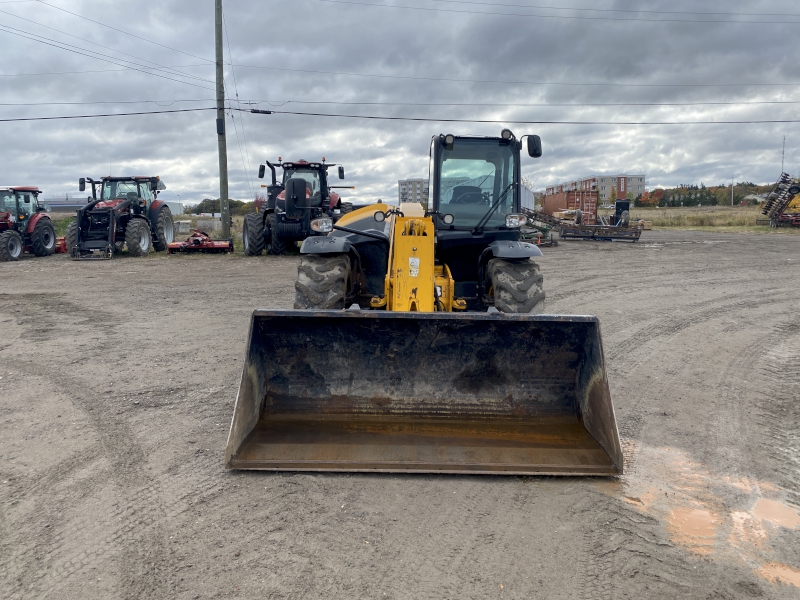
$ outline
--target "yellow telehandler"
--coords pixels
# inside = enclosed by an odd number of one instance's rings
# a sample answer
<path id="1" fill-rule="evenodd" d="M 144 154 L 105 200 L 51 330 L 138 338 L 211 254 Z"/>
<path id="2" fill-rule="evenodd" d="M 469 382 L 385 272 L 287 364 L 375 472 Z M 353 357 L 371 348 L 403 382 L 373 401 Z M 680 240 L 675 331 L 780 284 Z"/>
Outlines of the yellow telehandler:
<path id="1" fill-rule="evenodd" d="M 357 210 L 334 222 L 329 218 L 314 219 L 312 229 L 329 234 L 304 240 L 296 285 L 295 310 L 255 310 L 225 457 L 226 468 L 303 471 L 418 472 L 535 475 L 621 475 L 624 462 L 605 370 L 599 323 L 595 316 L 543 314 L 545 297 L 538 265 L 532 259 L 542 254 L 536 246 L 520 240 L 520 228 L 526 221 L 520 210 L 520 141 L 506 128 L 499 137 L 434 136 L 431 143 L 430 198 L 427 211 L 420 204 L 376 205 Z M 539 136 L 526 136 L 529 156 L 542 156 Z"/>

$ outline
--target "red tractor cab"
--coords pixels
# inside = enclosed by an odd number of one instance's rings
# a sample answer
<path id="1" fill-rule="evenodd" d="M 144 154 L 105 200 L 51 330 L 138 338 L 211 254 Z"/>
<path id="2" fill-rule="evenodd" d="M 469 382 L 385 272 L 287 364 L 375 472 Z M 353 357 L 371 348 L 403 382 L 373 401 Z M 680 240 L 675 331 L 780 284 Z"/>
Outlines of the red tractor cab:
<path id="1" fill-rule="evenodd" d="M 352 186 L 330 186 L 328 178 L 328 168 L 338 166 L 338 179 L 344 179 L 344 166 L 326 163 L 324 157 L 320 163 L 303 160 L 283 163 L 280 157 L 278 163 L 274 165 L 268 161 L 260 165 L 258 177 L 264 179 L 267 166 L 271 171 L 271 184 L 264 186 L 267 190 L 267 197 L 256 201 L 256 213 L 245 215 L 243 230 L 244 254 L 250 256 L 260 255 L 265 248 L 268 254 L 283 254 L 287 243 L 299 241 L 314 235 L 326 235 L 329 231 L 317 231 L 312 226 L 313 220 L 329 216 L 334 222 L 340 215 L 352 210 L 352 203 L 343 202 L 338 193 L 332 190 L 343 188 L 352 190 Z M 276 166 L 283 170 L 281 183 L 277 183 Z"/>
<path id="2" fill-rule="evenodd" d="M 53 254 L 56 248 L 56 234 L 51 220 L 44 206 L 39 204 L 38 197 L 43 192 L 37 187 L 23 186 L 0 187 L 0 261 L 18 261 L 24 251 L 41 257 Z"/>
<path id="3" fill-rule="evenodd" d="M 79 180 L 79 190 L 85 191 L 87 182 L 91 185 L 92 194 L 88 199 L 87 205 L 78 210 L 76 220 L 68 226 L 65 238 L 67 249 L 73 259 L 111 258 L 115 252 L 121 252 L 125 245 L 131 256 L 147 256 L 152 246 L 157 251 L 167 250 L 169 244 L 174 241 L 174 224 L 170 209 L 157 195 L 166 187 L 159 177 L 136 176 L 108 177 L 98 180 L 88 178 Z"/>

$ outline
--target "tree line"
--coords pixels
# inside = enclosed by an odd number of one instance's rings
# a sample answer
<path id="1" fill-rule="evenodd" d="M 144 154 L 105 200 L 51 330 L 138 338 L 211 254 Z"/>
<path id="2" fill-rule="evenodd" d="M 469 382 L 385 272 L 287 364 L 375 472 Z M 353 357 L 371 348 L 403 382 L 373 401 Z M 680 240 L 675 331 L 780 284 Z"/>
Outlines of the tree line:
<path id="1" fill-rule="evenodd" d="M 206 198 L 196 205 L 190 206 L 184 208 L 184 214 L 189 215 L 198 215 L 202 213 L 221 213 L 221 204 L 219 199 L 210 199 Z M 229 199 L 229 206 L 230 214 L 234 216 L 239 215 L 239 216 L 255 212 L 255 203 Z"/>
<path id="2" fill-rule="evenodd" d="M 755 205 L 759 203 L 758 199 L 748 197 L 768 193 L 774 185 L 757 185 L 751 182 L 738 182 L 733 187 L 733 200 L 731 196 L 731 184 L 706 187 L 703 183 L 699 185 L 691 184 L 666 189 L 658 188 L 650 192 L 645 192 L 634 199 L 634 205 L 642 207 L 650 206 L 669 207 L 731 205 L 731 199 L 734 205 Z"/>

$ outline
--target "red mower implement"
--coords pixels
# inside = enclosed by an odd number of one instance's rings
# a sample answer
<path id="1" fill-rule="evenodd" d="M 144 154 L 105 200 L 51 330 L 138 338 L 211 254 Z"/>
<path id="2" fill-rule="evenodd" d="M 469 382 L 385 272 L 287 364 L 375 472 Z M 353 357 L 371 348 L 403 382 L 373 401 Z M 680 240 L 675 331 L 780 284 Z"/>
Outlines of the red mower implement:
<path id="1" fill-rule="evenodd" d="M 51 220 L 45 209 L 38 201 L 38 197 L 41 192 L 37 187 L 22 186 L 0 188 L 0 262 L 19 260 L 23 252 L 28 252 L 40 257 L 48 256 L 54 253 L 56 246 L 56 234 Z"/>
<path id="2" fill-rule="evenodd" d="M 130 256 L 147 256 L 151 248 L 163 252 L 174 239 L 174 226 L 171 211 L 165 203 L 157 198 L 160 191 L 167 189 L 159 177 L 134 176 L 130 177 L 108 177 L 98 180 L 88 178 L 79 180 L 80 191 L 85 191 L 87 181 L 92 187 L 92 196 L 88 198 L 88 204 L 77 211 L 77 219 L 69 225 L 65 236 L 68 251 L 74 260 L 89 259 L 111 259 L 114 253 L 122 251 L 125 245 Z"/>
<path id="3" fill-rule="evenodd" d="M 209 237 L 205 232 L 195 229 L 185 242 L 174 242 L 169 244 L 167 250 L 168 254 L 180 253 L 234 253 L 234 243 L 232 238 L 225 240 L 215 240 Z"/>

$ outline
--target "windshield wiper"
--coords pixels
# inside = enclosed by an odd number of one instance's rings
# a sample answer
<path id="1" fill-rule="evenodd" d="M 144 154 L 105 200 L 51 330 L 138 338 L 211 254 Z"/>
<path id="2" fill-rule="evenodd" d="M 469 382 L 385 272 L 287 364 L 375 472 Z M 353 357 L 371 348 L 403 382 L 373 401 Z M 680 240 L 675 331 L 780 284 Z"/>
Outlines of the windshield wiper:
<path id="1" fill-rule="evenodd" d="M 480 219 L 478 223 L 472 231 L 473 235 L 480 235 L 483 231 L 483 229 L 486 224 L 507 194 L 514 186 L 514 182 L 512 180 L 490 208 L 488 212 Z"/>

